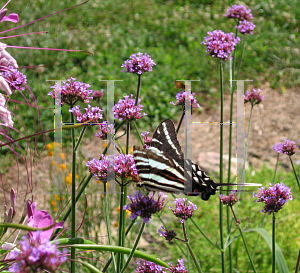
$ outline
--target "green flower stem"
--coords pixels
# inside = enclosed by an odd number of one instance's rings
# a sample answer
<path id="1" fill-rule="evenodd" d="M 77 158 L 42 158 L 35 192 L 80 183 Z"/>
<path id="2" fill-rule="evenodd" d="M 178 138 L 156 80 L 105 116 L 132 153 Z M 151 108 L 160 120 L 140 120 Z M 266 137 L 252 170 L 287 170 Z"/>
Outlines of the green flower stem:
<path id="1" fill-rule="evenodd" d="M 42 228 L 36 228 L 30 227 L 26 225 L 10 223 L 2 223 L 4 224 L 0 224 L 0 227 L 11 228 L 24 230 L 29 231 L 30 231 L 47 230 L 55 226 L 56 224 L 57 223 L 53 223 L 52 225 Z"/>
<path id="2" fill-rule="evenodd" d="M 122 183 L 121 187 L 120 204 L 119 221 L 118 239 L 118 246 L 122 247 L 123 240 L 122 237 L 123 227 L 124 221 L 123 216 L 124 196 L 124 191 L 123 180 Z M 119 253 L 118 258 L 117 265 L 118 271 L 116 272 L 120 272 L 122 261 L 124 257 L 125 256 L 120 254 L 122 253 Z"/>
<path id="3" fill-rule="evenodd" d="M 85 190 L 85 189 L 89 183 L 93 176 L 91 173 L 86 179 L 85 181 L 78 191 L 76 198 L 76 202 L 78 201 L 82 194 Z M 72 208 L 70 207 L 65 214 L 63 218 L 63 221 L 66 221 L 69 216 L 71 212 Z M 57 228 L 52 236 L 51 239 L 52 241 L 60 231 L 61 229 L 61 228 L 58 229 Z M 120 129 L 125 122 L 126 121 L 122 121 L 115 129 L 115 133 Z M 106 147 L 103 152 L 104 155 L 106 153 L 108 148 Z M 110 143 L 107 144 L 110 145 Z"/>
<path id="4" fill-rule="evenodd" d="M 300 186 L 299 179 L 296 173 L 293 162 L 291 158 L 291 155 L 289 155 L 289 157 L 293 170 L 295 177 L 300 191 Z"/>
<path id="5" fill-rule="evenodd" d="M 126 237 L 133 226 L 136 220 L 135 218 L 134 221 L 133 219 L 126 231 L 125 235 Z M 112 258 L 110 258 L 106 264 L 103 269 L 103 273 L 104 271 L 105 273 L 108 268 L 112 260 Z"/>
<path id="6" fill-rule="evenodd" d="M 184 107 L 183 105 L 183 109 L 180 121 L 178 126 L 176 130 L 177 135 L 178 133 L 180 128 L 185 114 Z"/>
<path id="7" fill-rule="evenodd" d="M 134 254 L 139 242 L 145 226 L 145 223 L 143 223 L 141 227 L 138 235 L 135 242 L 133 247 L 131 253 L 130 253 L 125 265 L 122 269 L 121 273 L 124 273 L 128 266 Z"/>
<path id="8" fill-rule="evenodd" d="M 239 222 L 233 209 L 231 205 L 230 207 L 236 222 L 242 238 L 247 254 L 251 264 L 254 272 L 256 273 L 256 272 L 253 261 L 251 257 L 250 253 L 248 249 L 247 244 L 245 239 L 241 228 Z"/>
<path id="9" fill-rule="evenodd" d="M 81 142 L 87 127 L 88 126 L 84 126 L 80 133 L 80 135 L 78 139 L 77 144 L 75 146 L 74 151 L 76 152 Z"/>
<path id="10" fill-rule="evenodd" d="M 132 122 L 134 126 L 139 139 L 142 145 L 144 144 L 143 141 L 143 139 L 142 139 L 140 134 L 139 133 L 137 126 L 136 121 L 132 121 Z"/>
<path id="11" fill-rule="evenodd" d="M 281 154 L 277 153 L 277 159 L 275 167 L 274 175 L 272 184 L 276 183 L 275 182 L 275 181 L 277 170 L 279 159 L 279 155 Z"/>
<path id="12" fill-rule="evenodd" d="M 138 80 L 137 91 L 135 103 L 135 106 L 137 106 L 140 92 L 141 80 L 141 75 L 138 75 Z"/>
<path id="13" fill-rule="evenodd" d="M 109 211 L 107 197 L 107 190 L 106 183 L 103 183 L 104 187 L 104 193 L 105 191 L 104 197 L 105 207 L 106 221 L 107 229 L 109 244 L 111 245 L 113 244 L 112 241 L 110 226 Z M 114 253 L 112 253 L 112 258 L 114 266 L 115 271 L 116 273 L 117 268 L 116 261 Z"/>
<path id="14" fill-rule="evenodd" d="M 75 182 L 76 174 L 76 160 L 75 139 L 75 130 L 73 127 L 71 130 L 72 152 L 72 186 L 71 207 L 71 238 L 75 238 L 76 236 L 76 186 Z M 75 273 L 76 271 L 75 266 L 76 268 L 76 264 L 73 260 L 75 260 L 75 248 L 71 248 L 71 269 L 71 273 Z M 71 118 L 71 123 L 74 124 L 74 116 L 71 112 L 70 114 Z M 74 105 L 71 105 L 71 109 L 72 107 Z"/>
<path id="15" fill-rule="evenodd" d="M 198 272 L 201 273 L 203 272 L 201 270 L 199 264 L 197 261 L 195 256 L 189 243 L 189 239 L 187 237 L 185 226 L 184 222 L 183 224 L 182 222 L 184 236 L 185 238 L 185 242 L 187 246 L 189 252 L 193 260 Z"/>
<path id="16" fill-rule="evenodd" d="M 275 273 L 275 265 L 276 267 L 275 258 L 275 225 L 276 217 L 275 212 L 273 212 L 272 227 L 272 273 Z"/>
<path id="17" fill-rule="evenodd" d="M 221 59 L 219 60 L 220 64 L 220 82 L 221 100 L 221 104 L 220 123 L 220 172 L 220 183 L 223 183 L 223 72 L 222 61 Z M 220 239 L 221 249 L 224 249 L 224 240 L 223 221 L 223 205 L 220 199 L 219 204 L 220 226 Z M 226 272 L 225 267 L 225 253 L 223 250 L 221 253 L 222 269 L 222 273 Z"/>
<path id="18" fill-rule="evenodd" d="M 198 230 L 205 238 L 212 246 L 220 250 L 221 252 L 221 248 L 210 240 L 202 230 L 193 219 L 192 217 L 191 219 L 190 219 L 195 226 Z"/>

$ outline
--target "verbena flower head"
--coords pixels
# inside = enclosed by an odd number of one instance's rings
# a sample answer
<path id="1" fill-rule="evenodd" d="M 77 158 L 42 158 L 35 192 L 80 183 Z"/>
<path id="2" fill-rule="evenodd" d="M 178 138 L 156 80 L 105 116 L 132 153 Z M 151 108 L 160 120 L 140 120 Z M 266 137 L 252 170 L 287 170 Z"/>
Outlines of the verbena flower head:
<path id="1" fill-rule="evenodd" d="M 252 18 L 253 20 L 253 16 L 251 13 L 251 9 L 247 9 L 245 6 L 241 5 L 234 5 L 227 10 L 227 14 L 223 14 L 228 18 L 236 18 L 242 21 L 244 20 L 251 21 Z"/>
<path id="2" fill-rule="evenodd" d="M 163 208 L 164 202 L 167 196 L 160 192 L 157 200 L 154 199 L 154 194 L 151 192 L 148 196 L 146 195 L 143 196 L 138 190 L 135 195 L 131 195 L 127 196 L 131 201 L 131 204 L 126 205 L 125 204 L 123 208 L 124 210 L 128 210 L 132 213 L 131 214 L 130 218 L 134 220 L 138 216 L 139 216 L 143 219 L 143 223 L 148 223 L 148 222 L 152 217 L 152 215 L 162 210 Z"/>
<path id="3" fill-rule="evenodd" d="M 173 273 L 188 273 L 188 271 L 184 265 L 184 261 L 183 257 L 180 261 L 178 258 L 178 264 L 176 264 L 175 268 L 170 261 L 169 265 L 171 267 L 167 269 L 169 271 Z"/>
<path id="4" fill-rule="evenodd" d="M 2 69 L 0 69 L 0 71 L 3 70 L 0 73 L 0 74 L 6 81 L 9 85 L 9 87 L 13 90 L 17 90 L 21 91 L 25 90 L 25 84 L 27 83 L 27 79 L 25 75 L 20 72 L 11 65 L 9 65 L 7 69 L 3 69 L 3 68 L 2 64 L 0 62 L 0 66 L 2 66 Z"/>
<path id="5" fill-rule="evenodd" d="M 295 154 L 296 143 L 293 141 L 286 139 L 284 143 L 278 143 L 273 146 L 273 148 L 276 152 L 281 153 L 288 154 L 286 155 L 291 155 Z"/>
<path id="6" fill-rule="evenodd" d="M 136 180 L 138 180 L 138 174 L 135 163 L 133 155 L 129 154 L 118 154 L 120 155 L 114 157 L 114 170 L 116 178 L 121 177 L 126 178 L 130 176 L 131 177 Z M 89 170 L 97 180 L 106 180 L 107 176 L 108 161 L 107 163 L 107 161 L 108 157 L 102 154 L 100 160 L 99 160 L 95 158 L 90 161 L 87 161 L 87 165 L 85 165 L 89 167 Z"/>
<path id="7" fill-rule="evenodd" d="M 234 194 L 236 194 L 236 191 L 232 191 L 232 193 L 227 196 L 226 196 L 222 194 L 219 195 L 220 197 L 221 202 L 225 205 L 229 206 L 233 206 L 234 204 L 238 202 L 238 197 Z"/>
<path id="8" fill-rule="evenodd" d="M 273 212 L 278 212 L 288 200 L 292 200 L 293 199 L 292 195 L 290 195 L 291 191 L 289 187 L 284 185 L 285 184 L 281 182 L 274 185 L 274 187 L 271 183 L 270 186 L 267 190 L 265 187 L 260 188 L 260 192 L 258 194 L 254 193 L 253 196 L 258 198 L 258 200 L 253 201 L 256 202 L 264 202 L 265 204 L 264 209 L 261 211 L 264 213 L 268 213 L 269 215 Z"/>
<path id="9" fill-rule="evenodd" d="M 144 140 L 144 145 L 143 147 L 148 149 L 149 147 L 148 143 L 149 144 L 150 144 L 152 139 L 153 138 L 148 138 L 149 132 L 147 131 L 143 132 L 140 134 L 143 136 Z"/>
<path id="10" fill-rule="evenodd" d="M 72 105 L 76 104 L 78 101 L 86 103 L 90 103 L 90 100 L 94 98 L 91 95 L 94 91 L 89 89 L 90 85 L 82 82 L 74 81 L 77 79 L 70 77 L 67 81 L 63 81 L 63 85 L 59 87 L 59 84 L 52 86 L 53 90 L 47 94 L 50 95 L 54 98 L 61 92 L 61 105 L 65 104 Z"/>
<path id="11" fill-rule="evenodd" d="M 88 105 L 88 108 L 83 108 L 85 109 L 85 113 L 83 115 L 80 111 L 80 106 L 78 105 L 68 111 L 72 113 L 76 118 L 78 122 L 83 123 L 89 122 L 90 123 L 97 122 L 103 118 L 102 114 L 99 112 L 104 111 L 97 107 L 93 107 L 90 105 Z"/>
<path id="12" fill-rule="evenodd" d="M 238 26 L 236 26 L 236 27 L 240 33 L 245 35 L 248 34 L 253 34 L 253 31 L 256 26 L 253 23 L 246 20 L 242 21 L 240 21 Z"/>
<path id="13" fill-rule="evenodd" d="M 125 72 L 134 73 L 138 75 L 141 75 L 146 72 L 152 71 L 152 66 L 155 65 L 156 65 L 149 55 L 146 54 L 148 53 L 143 53 L 145 54 L 138 52 L 140 53 L 133 54 L 129 57 L 131 58 L 127 60 L 122 65 L 121 67 L 123 67 L 126 69 L 122 69 L 121 72 Z"/>
<path id="14" fill-rule="evenodd" d="M 33 240 L 30 242 L 28 241 L 26 236 L 23 236 L 20 245 L 21 251 L 13 250 L 10 254 L 10 259 L 15 259 L 17 262 L 12 265 L 9 269 L 9 272 L 27 273 L 40 272 L 44 272 L 44 270 L 51 272 L 56 272 L 60 265 L 68 259 L 65 255 L 68 249 L 64 249 L 62 254 L 57 248 L 58 242 L 52 243 L 47 240 L 41 245 L 39 240 Z"/>
<path id="15" fill-rule="evenodd" d="M 205 37 L 203 42 L 201 43 L 207 46 L 206 53 L 207 51 L 206 55 L 209 55 L 215 58 L 216 57 L 221 59 L 225 61 L 228 59 L 232 59 L 232 56 L 229 56 L 231 53 L 235 48 L 236 44 L 240 43 L 240 39 L 238 36 L 236 39 L 233 33 L 224 33 L 223 31 L 219 30 L 215 30 L 212 32 L 208 32 L 209 36 Z"/>
<path id="16" fill-rule="evenodd" d="M 169 231 L 163 226 L 161 226 L 161 229 L 157 230 L 157 233 L 160 233 L 160 236 L 165 237 L 166 240 L 170 242 L 175 238 L 177 234 L 176 233 L 174 230 L 169 230 Z"/>
<path id="17" fill-rule="evenodd" d="M 177 93 L 176 98 L 177 101 L 174 103 L 175 102 L 170 102 L 171 104 L 176 106 L 179 105 L 185 105 L 185 97 L 187 93 L 186 91 L 179 91 L 181 92 Z M 192 108 L 200 107 L 200 106 L 197 102 L 197 100 L 195 96 L 195 93 L 191 93 L 190 95 L 190 99 Z"/>
<path id="18" fill-rule="evenodd" d="M 140 100 L 139 98 L 138 103 L 135 107 L 135 99 L 133 99 L 132 93 L 130 99 L 129 96 L 124 96 L 124 99 L 120 99 L 118 103 L 114 105 L 112 109 L 115 118 L 120 120 L 121 121 L 124 119 L 128 121 L 136 120 L 141 118 L 148 114 L 145 113 L 141 114 L 140 111 L 142 111 L 143 105 L 140 104 Z"/>
<path id="19" fill-rule="evenodd" d="M 138 266 L 139 265 L 136 269 L 136 272 L 139 273 L 165 273 L 167 272 L 163 271 L 164 267 L 157 265 L 153 262 L 148 261 L 144 260 L 137 262 Z"/>
<path id="20" fill-rule="evenodd" d="M 187 198 L 182 198 L 184 199 L 178 198 L 176 199 L 175 199 L 174 203 L 176 203 L 176 206 L 174 210 L 173 210 L 172 206 L 168 208 L 174 213 L 174 214 L 176 217 L 181 218 L 181 223 L 184 223 L 187 219 L 192 217 L 193 213 L 197 208 L 197 206 L 191 202 L 189 200 L 187 205 Z"/>
<path id="21" fill-rule="evenodd" d="M 14 123 L 11 116 L 11 112 L 9 111 L 5 105 L 6 103 L 6 101 L 3 95 L 0 92 L 0 125 L 8 126 L 13 127 L 13 123 Z"/>
<path id="22" fill-rule="evenodd" d="M 109 127 L 108 128 L 107 121 L 102 122 L 99 126 L 100 132 L 95 134 L 95 136 L 101 139 L 106 140 L 107 138 L 107 134 L 108 132 L 112 134 L 114 133 L 114 125 L 112 124 L 111 123 Z"/>
<path id="23" fill-rule="evenodd" d="M 98 98 L 99 100 L 103 98 L 104 89 L 101 89 L 101 91 L 96 90 L 92 93 L 92 97 L 94 98 Z"/>
<path id="24" fill-rule="evenodd" d="M 50 216 L 47 211 L 43 210 L 39 211 L 37 211 L 35 202 L 33 203 L 32 204 L 30 200 L 28 200 L 27 205 L 27 211 L 28 221 L 27 225 L 30 227 L 38 228 L 42 228 L 50 226 L 54 224 L 51 214 Z M 29 236 L 32 241 L 40 241 L 40 243 L 44 243 L 45 241 L 49 240 L 52 234 L 54 229 L 63 227 L 64 221 L 61 222 L 56 224 L 51 228 L 47 230 L 41 232 L 39 231 L 28 231 Z"/>
<path id="25" fill-rule="evenodd" d="M 264 95 L 261 95 L 262 90 L 258 89 L 259 90 L 253 89 L 253 91 L 246 91 L 245 95 L 244 96 L 244 102 L 246 103 L 250 102 L 252 106 L 253 106 L 260 103 L 264 100 Z"/>

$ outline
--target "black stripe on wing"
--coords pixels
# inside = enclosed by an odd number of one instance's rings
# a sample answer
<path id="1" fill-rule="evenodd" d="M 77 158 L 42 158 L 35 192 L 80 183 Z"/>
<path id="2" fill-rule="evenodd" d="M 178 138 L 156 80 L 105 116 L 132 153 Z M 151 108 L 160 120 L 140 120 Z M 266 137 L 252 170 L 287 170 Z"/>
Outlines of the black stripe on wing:
<path id="1" fill-rule="evenodd" d="M 177 138 L 177 135 L 173 121 L 171 119 L 167 119 L 162 122 L 161 123 L 154 132 L 152 140 L 150 144 L 151 147 L 155 147 L 156 148 L 160 151 L 162 151 L 166 153 L 172 158 L 182 165 L 184 157 L 184 156 Z"/>

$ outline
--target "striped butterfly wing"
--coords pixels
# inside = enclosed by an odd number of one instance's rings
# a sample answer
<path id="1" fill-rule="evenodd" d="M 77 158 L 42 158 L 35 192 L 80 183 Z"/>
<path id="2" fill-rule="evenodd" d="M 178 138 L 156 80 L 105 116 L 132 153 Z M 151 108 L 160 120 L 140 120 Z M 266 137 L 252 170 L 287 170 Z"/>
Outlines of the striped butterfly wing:
<path id="1" fill-rule="evenodd" d="M 149 149 L 144 148 L 134 147 L 134 157 L 138 173 L 142 181 L 138 183 L 138 186 L 143 187 L 150 191 L 184 192 L 185 186 L 193 191 L 187 194 L 190 195 L 201 195 L 202 200 L 209 200 L 210 195 L 214 195 L 218 186 L 215 182 L 200 169 L 198 165 L 193 163 L 187 159 L 184 167 L 184 163 L 184 157 L 179 143 L 177 137 L 174 124 L 169 118 L 160 124 L 154 133 Z M 186 177 L 184 174 L 184 168 L 187 167 L 186 172 Z"/>
<path id="2" fill-rule="evenodd" d="M 183 192 L 184 188 L 184 172 L 182 167 L 171 157 L 166 153 L 157 149 L 158 148 L 151 147 L 148 149 L 134 146 L 134 158 L 138 173 L 141 180 L 138 184 L 139 187 L 143 187 L 149 191 L 155 191 L 178 192 Z"/>

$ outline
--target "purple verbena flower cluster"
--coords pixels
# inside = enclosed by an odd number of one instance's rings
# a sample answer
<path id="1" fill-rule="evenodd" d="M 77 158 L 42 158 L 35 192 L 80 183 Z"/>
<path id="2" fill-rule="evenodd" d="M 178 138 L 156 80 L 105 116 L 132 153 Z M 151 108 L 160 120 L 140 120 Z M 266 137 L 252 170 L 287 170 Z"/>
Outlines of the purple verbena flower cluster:
<path id="1" fill-rule="evenodd" d="M 253 91 L 246 91 L 246 94 L 244 96 L 244 102 L 246 103 L 250 102 L 252 106 L 253 106 L 260 103 L 264 100 L 264 95 L 261 95 L 262 90 L 258 89 L 259 90 L 253 89 Z"/>
<path id="2" fill-rule="evenodd" d="M 273 148 L 276 152 L 281 153 L 288 154 L 286 155 L 291 155 L 295 154 L 296 143 L 293 141 L 286 139 L 284 143 L 278 143 L 273 146 Z"/>
<path id="3" fill-rule="evenodd" d="M 122 69 L 121 72 L 137 73 L 135 74 L 140 75 L 141 75 L 146 72 L 152 71 L 152 66 L 155 65 L 156 65 L 149 55 L 146 54 L 148 53 L 143 53 L 145 54 L 139 52 L 139 53 L 132 54 L 129 59 L 124 62 L 121 67 L 124 67 L 125 69 L 126 70 Z"/>
<path id="4" fill-rule="evenodd" d="M 139 112 L 142 111 L 143 105 L 140 104 L 140 100 L 139 98 L 138 103 L 135 107 L 135 99 L 133 99 L 133 97 L 132 93 L 130 99 L 129 96 L 124 96 L 124 99 L 120 99 L 118 103 L 112 108 L 112 111 L 114 111 L 114 117 L 120 120 L 121 121 L 124 119 L 128 121 L 136 120 L 141 118 L 148 114 L 144 113 L 143 115 Z"/>
<path id="5" fill-rule="evenodd" d="M 247 21 L 251 21 L 252 18 L 253 20 L 253 16 L 251 13 L 251 9 L 246 10 L 248 9 L 244 6 L 242 5 L 234 5 L 227 10 L 227 14 L 223 14 L 228 18 L 236 18 L 242 21 L 247 20 Z"/>
<path id="6" fill-rule="evenodd" d="M 248 34 L 253 34 L 253 32 L 252 32 L 256 26 L 251 22 L 244 20 L 245 21 L 240 21 L 238 26 L 236 26 L 236 27 L 240 33 L 245 35 Z"/>
<path id="7" fill-rule="evenodd" d="M 7 82 L 12 90 L 16 90 L 21 91 L 25 90 L 25 86 L 23 86 L 27 83 L 27 79 L 25 75 L 20 72 L 11 65 L 9 65 L 7 69 L 5 69 L 7 71 L 4 71 L 0 72 L 0 74 Z M 0 63 L 0 66 L 2 66 L 2 63 Z M 3 69 L 0 69 L 0 71 L 3 70 Z"/>
<path id="8" fill-rule="evenodd" d="M 152 192 L 148 195 L 143 196 L 138 190 L 135 195 L 131 195 L 127 196 L 131 201 L 131 204 L 124 205 L 123 210 L 128 210 L 132 213 L 131 214 L 130 218 L 134 220 L 137 216 L 139 216 L 143 219 L 143 223 L 148 223 L 149 221 L 152 217 L 152 215 L 162 210 L 163 208 L 164 202 L 167 196 L 161 192 L 160 192 L 157 200 L 154 199 L 154 195 Z"/>
<path id="9" fill-rule="evenodd" d="M 164 269 L 172 273 L 188 273 L 185 266 L 184 265 L 184 259 L 179 260 L 178 258 L 178 264 L 174 267 L 171 262 L 169 264 L 170 268 L 165 268 L 161 266 L 155 264 L 155 263 L 144 260 L 138 262 L 138 266 L 139 265 L 136 269 L 136 272 L 139 273 L 167 273 Z"/>
<path id="10" fill-rule="evenodd" d="M 167 272 L 163 271 L 164 267 L 157 265 L 153 262 L 148 261 L 144 260 L 137 262 L 138 266 L 139 265 L 136 269 L 136 272 L 139 273 L 165 273 Z"/>
<path id="11" fill-rule="evenodd" d="M 176 98 L 177 101 L 174 103 L 175 102 L 170 102 L 171 104 L 176 106 L 179 105 L 185 105 L 185 97 L 187 93 L 186 91 L 179 91 L 181 92 L 177 93 Z M 200 106 L 197 102 L 197 100 L 195 96 L 195 93 L 191 93 L 189 97 L 190 99 L 192 108 L 200 107 Z"/>
<path id="12" fill-rule="evenodd" d="M 48 93 L 48 95 L 51 95 L 53 99 L 54 98 L 58 95 L 59 92 L 61 92 L 61 105 L 65 104 L 72 105 L 79 101 L 86 103 L 90 103 L 90 100 L 94 98 L 90 95 L 94 92 L 88 88 L 92 85 L 90 85 L 82 82 L 74 81 L 77 79 L 70 77 L 67 81 L 63 81 L 63 85 L 61 86 L 57 84 L 51 87 L 54 90 Z"/>
<path id="13" fill-rule="evenodd" d="M 234 204 L 238 202 L 238 197 L 234 194 L 236 194 L 236 191 L 232 191 L 232 193 L 227 196 L 226 196 L 222 194 L 219 195 L 220 197 L 221 202 L 225 205 L 232 207 Z"/>
<path id="14" fill-rule="evenodd" d="M 157 233 L 160 233 L 160 236 L 165 237 L 166 240 L 170 242 L 175 238 L 177 234 L 176 233 L 174 230 L 169 230 L 169 231 L 163 226 L 161 226 L 161 229 L 157 230 Z"/>
<path id="15" fill-rule="evenodd" d="M 181 218 L 181 223 L 184 223 L 187 219 L 192 217 L 193 213 L 197 208 L 197 206 L 188 200 L 188 206 L 187 204 L 187 198 L 182 198 L 184 199 L 178 198 L 176 199 L 175 199 L 174 203 L 176 203 L 176 206 L 174 210 L 172 209 L 174 208 L 170 207 L 168 208 L 173 212 L 176 217 Z"/>
<path id="16" fill-rule="evenodd" d="M 118 154 L 120 155 L 114 157 L 114 164 L 113 169 L 115 173 L 116 177 L 116 178 L 121 177 L 127 178 L 129 176 L 136 180 L 138 180 L 138 174 L 134 160 L 133 155 L 128 154 L 122 155 L 124 154 Z M 106 180 L 108 167 L 108 157 L 102 154 L 100 160 L 99 160 L 95 158 L 90 161 L 87 161 L 87 165 L 85 165 L 89 167 L 89 170 L 97 180 Z"/>
<path id="17" fill-rule="evenodd" d="M 108 128 L 107 121 L 102 122 L 99 126 L 100 132 L 95 134 L 95 136 L 101 139 L 106 140 L 107 138 L 107 134 L 108 132 L 112 134 L 114 133 L 114 125 L 112 124 L 110 124 Z"/>
<path id="18" fill-rule="evenodd" d="M 289 187 L 284 185 L 285 184 L 281 182 L 274 185 L 273 187 L 271 183 L 270 182 L 270 186 L 267 190 L 265 187 L 260 188 L 260 192 L 258 194 L 256 193 L 253 194 L 253 197 L 257 197 L 259 199 L 254 201 L 255 202 L 264 202 L 265 204 L 264 209 L 261 211 L 264 213 L 268 213 L 269 215 L 273 212 L 278 212 L 288 200 L 292 200 L 293 199 L 292 195 L 290 195 L 291 191 Z"/>
<path id="19" fill-rule="evenodd" d="M 104 89 L 101 89 L 101 91 L 96 90 L 92 93 L 92 97 L 94 98 L 98 98 L 99 100 L 103 98 Z"/>
<path id="20" fill-rule="evenodd" d="M 83 123 L 95 123 L 102 119 L 104 118 L 100 112 L 103 111 L 98 107 L 93 107 L 90 105 L 88 105 L 88 108 L 84 108 L 86 112 L 83 115 L 80 111 L 80 106 L 78 105 L 69 110 L 69 112 L 73 113 L 73 114 L 76 118 L 78 122 Z"/>
<path id="21" fill-rule="evenodd" d="M 39 240 L 32 240 L 30 243 L 24 235 L 20 243 L 21 251 L 13 250 L 10 254 L 10 259 L 15 259 L 17 262 L 13 264 L 9 269 L 9 272 L 28 273 L 37 272 L 41 272 L 45 270 L 49 272 L 56 272 L 60 265 L 67 260 L 66 254 L 68 249 L 64 249 L 62 254 L 57 248 L 58 241 L 56 241 L 53 243 L 48 240 L 44 241 L 44 243 L 40 244 Z"/>
<path id="22" fill-rule="evenodd" d="M 208 32 L 209 36 L 205 37 L 203 42 L 201 43 L 207 46 L 206 53 L 207 51 L 206 55 L 211 55 L 212 57 L 216 57 L 221 59 L 225 61 L 228 59 L 233 59 L 231 58 L 233 57 L 228 55 L 235 49 L 236 44 L 240 43 L 240 39 L 238 36 L 236 39 L 233 33 L 224 33 L 223 31 L 219 30 L 215 30 L 212 32 Z"/>
<path id="23" fill-rule="evenodd" d="M 143 136 L 144 140 L 144 145 L 143 147 L 148 149 L 149 147 L 148 143 L 149 144 L 150 144 L 152 139 L 153 138 L 148 138 L 149 132 L 147 131 L 143 132 L 140 134 Z"/>
<path id="24" fill-rule="evenodd" d="M 184 265 L 184 261 L 183 257 L 180 261 L 178 258 L 178 264 L 176 264 L 175 268 L 170 261 L 169 265 L 171 267 L 168 269 L 166 269 L 172 273 L 188 273 L 188 271 Z"/>

